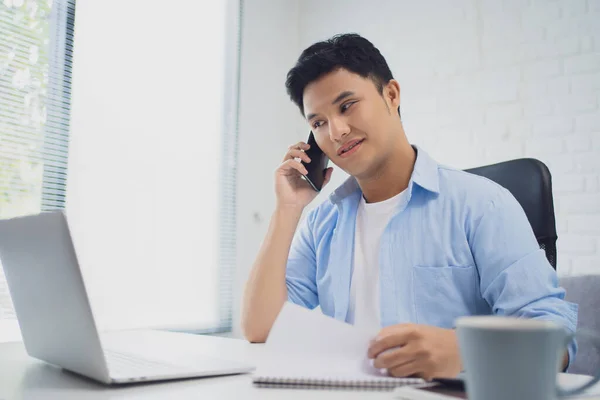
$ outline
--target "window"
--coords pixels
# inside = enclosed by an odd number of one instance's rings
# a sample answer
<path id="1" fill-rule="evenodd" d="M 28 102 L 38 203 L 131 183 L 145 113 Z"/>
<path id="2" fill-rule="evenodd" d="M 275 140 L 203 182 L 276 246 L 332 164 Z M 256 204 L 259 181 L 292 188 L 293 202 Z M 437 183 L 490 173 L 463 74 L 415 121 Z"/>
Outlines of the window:
<path id="1" fill-rule="evenodd" d="M 218 332 L 231 330 L 233 269 L 235 265 L 238 64 L 241 4 L 235 0 L 223 2 L 147 2 L 142 0 L 78 2 L 75 20 L 72 2 L 49 1 L 3 0 L 0 17 L 0 66 L 11 57 L 11 49 L 19 42 L 19 65 L 9 68 L 10 78 L 0 69 L 0 139 L 0 162 L 13 162 L 14 176 L 1 177 L 2 190 L 10 194 L 11 202 L 0 202 L 2 218 L 64 206 L 96 320 L 101 330 L 147 327 L 199 332 Z M 33 65 L 41 70 L 38 80 L 47 79 L 47 93 L 34 95 L 16 85 L 34 79 Z M 16 326 L 5 284 L 0 275 L 0 318 L 11 318 Z M 32 42 L 40 34 L 37 57 L 33 57 Z M 6 29 L 24 33 L 5 38 Z M 39 15 L 38 22 L 23 21 L 31 15 Z M 44 39 L 49 41 L 51 51 L 43 52 Z M 38 26 L 48 26 L 34 33 L 29 25 Z M 73 52 L 71 89 L 71 47 Z M 6 109 L 7 101 L 17 104 Z"/>
<path id="2" fill-rule="evenodd" d="M 0 218 L 9 218 L 64 207 L 67 166 L 70 103 L 70 92 L 74 7 L 74 2 L 66 0 L 4 0 L 0 5 Z M 0 340 L 14 340 L 20 337 L 17 323 L 3 272 L 0 267 Z"/>
<path id="3" fill-rule="evenodd" d="M 231 325 L 231 274 L 235 260 L 235 236 L 236 100 L 239 8 L 235 2 L 197 2 L 182 0 L 163 2 L 104 0 L 77 3 L 73 65 L 72 119 L 66 209 L 77 252 L 98 325 L 103 330 L 149 327 L 202 332 L 227 331 Z"/>

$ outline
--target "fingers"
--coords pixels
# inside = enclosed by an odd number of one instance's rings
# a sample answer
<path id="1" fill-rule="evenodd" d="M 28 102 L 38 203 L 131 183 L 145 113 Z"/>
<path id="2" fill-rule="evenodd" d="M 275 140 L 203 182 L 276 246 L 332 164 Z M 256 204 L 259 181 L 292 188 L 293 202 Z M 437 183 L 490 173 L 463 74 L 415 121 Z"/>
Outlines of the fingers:
<path id="1" fill-rule="evenodd" d="M 392 376 L 408 376 L 415 375 L 425 379 L 430 379 L 436 376 L 455 376 L 462 368 L 455 331 L 451 330 L 414 324 L 399 324 L 382 329 L 375 340 L 371 344 L 368 351 L 368 356 L 374 360 L 373 364 L 374 368 L 387 369 Z"/>
<path id="2" fill-rule="evenodd" d="M 396 325 L 393 330 L 382 330 L 378 336 L 378 338 L 371 343 L 368 352 L 368 356 L 371 358 L 375 358 L 382 352 L 388 349 L 405 345 L 412 339 L 414 339 L 414 331 L 410 325 Z"/>
<path id="3" fill-rule="evenodd" d="M 386 369 L 389 375 L 399 377 L 418 376 L 423 377 L 427 373 L 425 366 L 427 364 L 418 348 L 410 344 L 400 348 L 390 349 L 382 353 L 374 360 L 373 365 L 375 368 L 382 369 Z"/>
<path id="4" fill-rule="evenodd" d="M 417 360 L 413 360 L 387 370 L 389 375 L 396 377 L 408 377 L 415 376 L 424 377 L 422 374 L 421 368 Z M 428 379 L 429 377 L 424 378 Z"/>
<path id="5" fill-rule="evenodd" d="M 311 146 L 304 142 L 299 142 L 289 147 L 290 151 L 292 149 L 295 149 L 308 150 L 310 147 Z"/>
<path id="6" fill-rule="evenodd" d="M 308 173 L 307 169 L 299 162 L 293 159 L 287 159 L 289 160 L 283 162 L 279 169 L 285 173 L 289 174 L 290 172 L 294 170 L 298 172 L 303 175 L 307 175 Z"/>
<path id="7" fill-rule="evenodd" d="M 311 160 L 307 154 L 304 151 L 296 149 L 290 149 L 286 155 L 285 160 L 298 158 L 307 163 L 311 163 Z"/>
<path id="8" fill-rule="evenodd" d="M 406 363 L 416 359 L 416 356 L 410 345 L 406 345 L 398 348 L 389 349 L 381 353 L 375 358 L 373 363 L 374 367 L 379 368 L 384 368 L 389 369 Z"/>
<path id="9" fill-rule="evenodd" d="M 310 148 L 310 145 L 307 144 L 303 142 L 299 142 L 289 147 L 287 152 L 284 158 L 284 161 L 295 158 L 302 158 L 299 156 L 294 154 L 298 154 L 298 152 L 302 153 Z"/>

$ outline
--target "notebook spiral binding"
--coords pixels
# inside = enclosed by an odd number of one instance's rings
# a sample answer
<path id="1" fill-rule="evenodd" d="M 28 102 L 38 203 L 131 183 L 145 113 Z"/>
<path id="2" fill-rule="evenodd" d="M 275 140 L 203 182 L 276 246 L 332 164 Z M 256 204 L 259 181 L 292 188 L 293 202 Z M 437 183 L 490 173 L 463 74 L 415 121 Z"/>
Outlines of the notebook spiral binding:
<path id="1" fill-rule="evenodd" d="M 277 377 L 257 376 L 253 378 L 253 382 L 257 387 L 268 388 L 313 389 L 368 390 L 392 390 L 397 387 L 411 385 L 422 384 L 424 381 L 418 378 L 380 379 L 358 380 L 354 380 L 330 378 L 291 378 Z"/>

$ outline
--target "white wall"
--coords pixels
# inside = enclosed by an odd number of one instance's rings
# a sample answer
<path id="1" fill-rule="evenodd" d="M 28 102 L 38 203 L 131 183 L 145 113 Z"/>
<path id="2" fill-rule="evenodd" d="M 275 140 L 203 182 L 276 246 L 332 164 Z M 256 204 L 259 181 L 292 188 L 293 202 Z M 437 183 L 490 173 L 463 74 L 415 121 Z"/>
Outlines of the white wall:
<path id="1" fill-rule="evenodd" d="M 538 1 L 506 0 L 430 0 L 426 1 L 384 0 L 366 2 L 358 0 L 306 0 L 300 2 L 300 49 L 337 33 L 353 31 L 364 35 L 380 49 L 401 85 L 403 118 L 409 139 L 422 146 L 440 162 L 460 168 L 480 165 L 518 157 L 535 157 L 547 163 L 553 175 L 558 231 L 558 274 L 600 273 L 600 2 L 589 0 Z"/>

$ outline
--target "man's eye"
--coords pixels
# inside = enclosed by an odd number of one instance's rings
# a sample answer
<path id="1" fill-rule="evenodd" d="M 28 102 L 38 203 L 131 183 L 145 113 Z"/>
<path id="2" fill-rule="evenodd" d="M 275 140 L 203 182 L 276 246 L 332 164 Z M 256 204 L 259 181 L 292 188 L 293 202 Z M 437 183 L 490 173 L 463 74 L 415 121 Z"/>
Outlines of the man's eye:
<path id="1" fill-rule="evenodd" d="M 313 123 L 313 129 L 316 129 L 322 125 L 322 121 L 315 121 L 317 122 Z"/>
<path id="2" fill-rule="evenodd" d="M 350 102 L 343 104 L 340 108 L 342 113 L 348 110 L 355 102 Z"/>

